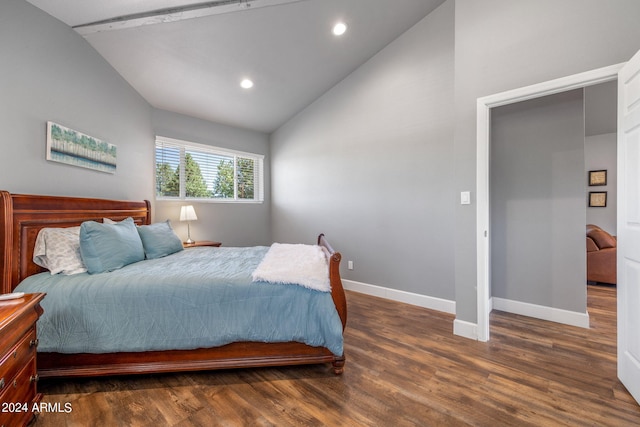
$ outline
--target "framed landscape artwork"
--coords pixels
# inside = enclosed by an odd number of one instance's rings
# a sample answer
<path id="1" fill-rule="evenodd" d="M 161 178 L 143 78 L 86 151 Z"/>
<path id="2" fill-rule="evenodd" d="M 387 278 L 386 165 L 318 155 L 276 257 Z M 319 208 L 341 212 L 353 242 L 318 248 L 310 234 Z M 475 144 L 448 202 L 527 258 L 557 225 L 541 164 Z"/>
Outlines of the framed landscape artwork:
<path id="1" fill-rule="evenodd" d="M 82 133 L 49 121 L 47 125 L 46 159 L 50 161 L 58 162 L 108 173 L 115 173 L 116 167 L 117 150 L 116 146 Z"/>

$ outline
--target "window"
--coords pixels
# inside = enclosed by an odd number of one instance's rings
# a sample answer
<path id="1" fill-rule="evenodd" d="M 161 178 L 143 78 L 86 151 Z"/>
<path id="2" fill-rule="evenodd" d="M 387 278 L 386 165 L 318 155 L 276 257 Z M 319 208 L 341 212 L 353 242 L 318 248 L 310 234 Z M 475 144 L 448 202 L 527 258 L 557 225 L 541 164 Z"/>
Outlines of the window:
<path id="1" fill-rule="evenodd" d="M 239 202 L 260 202 L 264 201 L 263 180 L 263 162 L 264 156 L 225 149 L 161 137 L 157 137 L 155 154 L 156 160 L 156 199 L 192 199 Z"/>

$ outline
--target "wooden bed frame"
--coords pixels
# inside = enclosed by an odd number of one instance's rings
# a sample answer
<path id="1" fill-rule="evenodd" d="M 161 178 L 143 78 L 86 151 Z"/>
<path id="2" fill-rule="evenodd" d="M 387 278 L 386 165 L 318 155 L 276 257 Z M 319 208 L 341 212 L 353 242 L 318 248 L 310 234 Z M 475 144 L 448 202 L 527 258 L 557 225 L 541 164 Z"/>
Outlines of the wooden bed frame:
<path id="1" fill-rule="evenodd" d="M 324 347 L 313 347 L 297 342 L 276 343 L 238 342 L 219 347 L 187 350 L 94 354 L 37 353 L 37 366 L 40 377 L 76 377 L 151 373 L 308 364 L 331 363 L 336 374 L 342 374 L 345 361 L 344 356 L 337 357 Z M 0 190 L 0 252 L 2 256 L 0 289 L 2 293 L 11 292 L 26 277 L 45 270 L 32 262 L 35 240 L 40 229 L 46 227 L 67 227 L 80 225 L 83 221 L 92 220 L 101 222 L 103 217 L 118 221 L 131 216 L 137 224 L 149 224 L 151 220 L 150 201 L 124 201 L 84 198 L 11 194 Z M 324 248 L 329 260 L 329 272 L 333 300 L 345 330 L 347 316 L 347 306 L 339 271 L 341 255 L 333 250 L 322 234 L 318 238 L 318 244 Z"/>

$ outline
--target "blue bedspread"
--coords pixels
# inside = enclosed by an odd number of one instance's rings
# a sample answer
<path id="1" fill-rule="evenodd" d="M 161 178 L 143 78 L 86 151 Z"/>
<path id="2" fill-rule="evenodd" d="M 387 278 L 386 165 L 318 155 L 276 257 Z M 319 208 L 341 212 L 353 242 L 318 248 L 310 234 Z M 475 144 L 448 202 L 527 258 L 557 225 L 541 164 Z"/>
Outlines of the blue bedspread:
<path id="1" fill-rule="evenodd" d="M 28 277 L 16 288 L 15 292 L 44 292 L 48 294 L 41 304 L 44 313 L 38 322 L 39 352 L 82 353 L 128 352 L 213 347 L 239 341 L 279 342 L 294 341 L 327 348 L 340 357 L 343 352 L 342 324 L 329 293 L 311 290 L 300 286 L 252 282 L 251 274 L 267 252 L 268 247 L 234 248 L 199 247 L 185 250 L 163 258 L 138 262 L 112 272 L 92 275 L 85 273 L 72 276 L 52 275 L 47 272 Z"/>

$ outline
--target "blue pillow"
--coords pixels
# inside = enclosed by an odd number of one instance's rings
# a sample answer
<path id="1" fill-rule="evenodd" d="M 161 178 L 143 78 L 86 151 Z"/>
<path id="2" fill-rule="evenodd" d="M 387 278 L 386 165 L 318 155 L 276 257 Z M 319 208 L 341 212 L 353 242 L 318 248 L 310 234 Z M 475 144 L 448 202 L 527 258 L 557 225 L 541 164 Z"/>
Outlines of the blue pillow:
<path id="1" fill-rule="evenodd" d="M 106 224 L 90 221 L 82 223 L 80 229 L 80 252 L 87 271 L 91 274 L 113 271 L 132 263 L 144 260 L 145 256 L 143 246 L 135 224 L 132 218 L 128 218 L 120 222 L 113 224 Z"/>
<path id="2" fill-rule="evenodd" d="M 169 220 L 165 222 L 157 223 L 150 225 L 146 225 L 137 227 L 138 232 L 142 242 L 147 259 L 151 259 L 163 257 L 179 251 L 183 250 L 183 246 L 180 238 L 176 235 L 171 226 Z"/>

